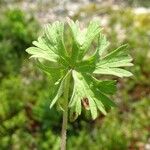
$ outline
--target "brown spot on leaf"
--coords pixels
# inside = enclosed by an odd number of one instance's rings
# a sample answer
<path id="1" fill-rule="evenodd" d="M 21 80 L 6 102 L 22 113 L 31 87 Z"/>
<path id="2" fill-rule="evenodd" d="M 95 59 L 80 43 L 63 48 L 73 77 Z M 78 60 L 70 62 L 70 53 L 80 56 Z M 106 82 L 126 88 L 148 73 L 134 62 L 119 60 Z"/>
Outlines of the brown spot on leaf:
<path id="1" fill-rule="evenodd" d="M 89 109 L 89 102 L 88 98 L 83 98 L 82 101 L 82 105 L 85 109 Z"/>

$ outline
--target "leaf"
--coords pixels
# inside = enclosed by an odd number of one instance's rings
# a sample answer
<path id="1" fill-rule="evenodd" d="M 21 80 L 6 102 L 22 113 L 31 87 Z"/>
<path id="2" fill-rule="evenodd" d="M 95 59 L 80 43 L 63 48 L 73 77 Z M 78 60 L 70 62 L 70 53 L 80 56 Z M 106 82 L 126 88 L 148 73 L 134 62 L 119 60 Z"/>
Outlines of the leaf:
<path id="1" fill-rule="evenodd" d="M 31 53 L 31 58 L 42 58 L 49 61 L 55 62 L 59 62 L 59 64 L 61 64 L 66 67 L 69 63 L 68 60 L 68 55 L 64 45 L 63 33 L 64 31 L 64 23 L 56 21 L 51 25 L 49 24 L 45 26 L 44 30 L 44 34 L 40 37 L 39 36 L 38 41 L 34 41 L 33 44 L 36 47 L 31 47 L 26 50 L 30 55 Z"/>
<path id="2" fill-rule="evenodd" d="M 126 69 L 117 68 L 119 67 L 132 66 L 133 64 L 131 63 L 132 59 L 128 54 L 127 49 L 126 51 L 127 45 L 123 45 L 121 46 L 112 52 L 108 54 L 104 57 L 100 59 L 100 61 L 96 64 L 96 68 L 93 73 L 96 74 L 103 74 L 114 75 L 120 77 L 127 77 L 132 76 L 132 72 L 131 74 L 130 72 L 125 70 Z"/>
<path id="3" fill-rule="evenodd" d="M 75 107 L 77 106 L 72 106 L 74 107 L 71 107 L 69 115 L 69 120 L 72 122 L 76 120 L 78 118 L 79 114 L 77 114 L 75 109 L 77 109 Z"/>
<path id="4" fill-rule="evenodd" d="M 63 94 L 65 89 L 64 90 L 65 79 L 68 77 L 69 73 L 69 72 L 60 80 L 58 85 L 59 85 L 57 90 L 56 93 L 56 94 L 51 102 L 50 107 L 51 109 L 53 106 L 59 99 Z"/>
<path id="5" fill-rule="evenodd" d="M 67 52 L 64 45 L 63 32 L 64 34 L 64 23 L 57 21 L 52 24 L 53 25 L 48 24 L 45 26 L 44 31 L 45 35 L 45 39 L 49 48 L 56 54 L 60 56 L 60 57 L 64 57 L 64 59 L 66 55 L 67 57 Z"/>
<path id="6" fill-rule="evenodd" d="M 90 84 L 90 89 L 93 91 L 94 95 L 94 96 L 96 99 L 97 100 L 101 102 L 102 103 L 97 103 L 99 104 L 103 104 L 100 106 L 104 108 L 104 106 L 109 107 L 107 106 L 113 107 L 117 105 L 106 95 L 112 93 L 115 91 L 116 91 L 116 85 L 114 81 L 112 84 L 112 82 L 108 80 L 106 81 L 99 81 L 93 77 L 87 74 L 84 74 L 84 78 L 88 84 L 89 86 Z M 109 87 L 110 87 L 109 91 L 105 91 L 107 90 L 106 86 L 108 86 L 108 82 L 110 84 Z"/>
<path id="7" fill-rule="evenodd" d="M 79 23 L 78 21 L 74 22 L 72 20 L 68 19 L 68 23 L 72 33 L 73 39 L 73 45 L 74 43 L 72 54 L 72 58 L 78 60 L 82 59 L 86 53 L 89 49 L 92 42 L 96 36 L 100 33 L 101 29 L 99 25 L 99 22 L 97 21 L 91 21 L 87 29 L 81 30 L 79 27 Z"/>
<path id="8" fill-rule="evenodd" d="M 91 113 L 94 120 L 95 118 L 95 114 L 94 116 L 95 108 L 96 106 L 92 103 L 96 103 L 90 98 L 94 96 L 92 96 L 92 91 L 90 89 L 88 85 L 85 81 L 82 75 L 79 73 L 73 70 L 72 73 L 73 78 L 74 82 L 73 94 L 71 98 L 69 106 L 70 105 L 72 107 L 77 104 L 75 103 L 78 101 L 80 101 L 81 104 L 81 100 L 85 98 L 86 96 L 88 100 L 89 99 L 90 102 L 89 102 L 92 107 L 90 107 Z M 79 110 L 76 110 L 76 112 L 78 115 L 81 110 L 77 109 Z"/>
<path id="9" fill-rule="evenodd" d="M 76 111 L 78 114 L 79 116 L 81 113 L 81 100 L 79 98 L 76 102 Z"/>
<path id="10" fill-rule="evenodd" d="M 87 29 L 87 31 L 85 35 L 85 40 L 82 46 L 83 53 L 81 50 L 81 57 L 80 55 L 79 59 L 83 58 L 85 54 L 89 49 L 93 40 L 94 40 L 96 36 L 100 33 L 101 29 L 98 21 L 91 21 Z"/>
<path id="11" fill-rule="evenodd" d="M 51 102 L 50 107 L 51 108 L 57 103 L 61 110 L 65 111 L 66 105 L 68 103 L 64 97 L 64 92 L 68 87 L 69 95 L 65 96 L 69 98 L 69 104 L 68 104 L 70 115 L 70 120 L 75 120 L 81 113 L 83 109 L 89 110 L 93 119 L 96 119 L 100 110 L 105 116 L 107 114 L 107 110 L 117 105 L 111 100 L 110 96 L 116 92 L 116 81 L 110 80 L 104 80 L 104 81 L 96 79 L 94 76 L 96 74 L 114 75 L 120 77 L 128 77 L 132 75 L 132 73 L 126 70 L 124 67 L 132 66 L 132 59 L 128 52 L 127 48 L 127 44 L 121 46 L 109 53 L 105 55 L 105 51 L 109 44 L 105 36 L 101 33 L 101 29 L 98 21 L 90 21 L 88 28 L 81 29 L 78 21 L 74 21 L 68 18 L 68 26 L 71 31 L 69 36 L 72 40 L 72 45 L 67 50 L 64 43 L 64 22 L 57 21 L 51 24 L 46 25 L 43 31 L 43 35 L 38 38 L 38 40 L 33 42 L 33 46 L 26 50 L 31 56 L 31 58 L 36 58 L 36 62 L 38 67 L 43 71 L 50 76 L 56 89 Z M 93 42 L 97 37 L 97 46 L 93 54 L 90 53 L 90 49 Z M 70 83 L 67 82 L 71 73 L 71 77 Z M 89 57 L 88 54 L 92 54 Z"/>
<path id="12" fill-rule="evenodd" d="M 64 79 L 62 79 L 59 83 L 58 90 L 57 88 L 56 94 L 52 101 L 51 100 L 50 108 L 54 107 L 53 106 L 62 95 L 63 93 L 64 83 Z"/>
<path id="13" fill-rule="evenodd" d="M 45 50 L 40 49 L 40 48 L 35 47 L 31 47 L 27 49 L 26 48 L 26 52 L 27 52 L 32 55 L 30 58 L 42 58 L 49 61 L 56 62 L 57 62 L 58 56 L 53 53 L 53 52 Z"/>
<path id="14" fill-rule="evenodd" d="M 91 113 L 93 119 L 96 119 L 98 114 L 97 113 L 97 108 L 96 104 L 94 100 L 94 96 L 93 98 L 91 97 L 87 98 L 89 99 L 89 105 Z"/>
<path id="15" fill-rule="evenodd" d="M 102 112 L 105 116 L 107 113 L 102 102 L 99 100 L 95 99 L 95 104 L 96 102 L 97 107 L 101 113 Z"/>
<path id="16" fill-rule="evenodd" d="M 44 62 L 41 60 L 37 60 L 36 63 L 37 67 L 47 75 L 48 75 L 49 78 L 51 82 L 51 84 L 53 84 L 61 78 L 62 78 L 63 75 L 64 77 L 67 72 L 66 68 L 62 67 L 55 63 L 48 63 L 47 61 L 47 64 L 44 60 Z"/>
<path id="17" fill-rule="evenodd" d="M 90 86 L 92 86 L 90 80 L 87 79 L 85 75 L 81 74 L 80 73 L 75 71 L 74 69 L 72 72 L 72 74 L 74 81 L 74 85 L 73 92 L 69 105 L 71 107 L 75 107 L 73 106 L 77 107 L 77 106 L 76 106 L 79 100 L 81 105 L 81 101 L 85 98 L 88 100 L 89 104 L 89 108 L 91 112 L 92 117 L 94 120 L 97 116 L 97 108 L 101 110 L 102 112 L 102 113 L 106 114 L 106 112 L 103 104 L 101 103 L 96 102 L 101 99 L 97 99 L 97 97 L 94 92 L 93 88 Z M 82 107 L 78 107 L 80 109 L 76 109 L 76 114 L 80 114 L 81 108 Z M 98 104 L 99 106 L 96 105 Z"/>
<path id="18" fill-rule="evenodd" d="M 120 77 L 129 77 L 133 75 L 132 73 L 123 69 L 117 68 L 99 68 L 97 69 L 92 73 L 97 74 L 101 74 L 110 75 L 114 75 Z"/>
<path id="19" fill-rule="evenodd" d="M 95 60 L 89 59 L 87 60 L 85 60 L 77 63 L 76 66 L 76 70 L 81 72 L 92 73 L 95 69 Z"/>
<path id="20" fill-rule="evenodd" d="M 109 45 L 109 43 L 106 38 L 103 34 L 100 34 L 99 37 L 98 41 L 98 45 L 97 49 L 99 53 L 99 54 L 101 57 L 104 51 Z"/>
<path id="21" fill-rule="evenodd" d="M 98 40 L 98 46 L 94 54 L 88 58 L 84 60 L 77 63 L 78 68 L 76 68 L 80 70 L 78 71 L 85 72 L 91 72 L 91 73 L 95 70 L 96 66 L 96 63 L 98 63 L 100 59 L 100 57 L 99 57 L 107 47 L 108 47 L 109 43 L 106 39 L 106 37 L 104 35 L 100 34 Z"/>
<path id="22" fill-rule="evenodd" d="M 107 96 L 99 90 L 96 90 L 95 88 L 95 94 L 98 100 L 98 96 L 101 102 L 102 102 L 105 107 L 116 107 L 116 104 Z"/>
<path id="23" fill-rule="evenodd" d="M 112 80 L 106 80 L 104 81 L 96 80 L 96 87 L 102 92 L 108 94 L 114 94 L 115 93 L 117 89 L 116 85 L 116 81 Z"/>
<path id="24" fill-rule="evenodd" d="M 58 106 L 61 111 L 65 111 L 65 99 L 62 97 L 60 97 L 58 101 Z"/>

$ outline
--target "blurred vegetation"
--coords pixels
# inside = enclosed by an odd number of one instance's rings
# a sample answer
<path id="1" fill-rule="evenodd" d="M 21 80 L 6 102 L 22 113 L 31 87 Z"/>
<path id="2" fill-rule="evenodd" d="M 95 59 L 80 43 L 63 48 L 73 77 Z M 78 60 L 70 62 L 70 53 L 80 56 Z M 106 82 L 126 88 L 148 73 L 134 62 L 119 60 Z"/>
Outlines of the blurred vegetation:
<path id="1" fill-rule="evenodd" d="M 33 61 L 29 61 L 25 49 L 30 46 L 32 41 L 36 39 L 39 29 L 39 25 L 33 16 L 18 9 L 8 9 L 4 11 L 1 10 L 0 17 L 1 22 L 0 25 L 0 150 L 21 150 L 33 150 L 31 149 L 46 150 L 50 149 L 54 150 L 58 150 L 59 148 L 61 124 L 61 113 L 54 110 L 58 108 L 49 109 L 50 99 L 50 91 L 52 90 L 49 79 L 36 68 Z M 73 16 L 84 22 L 83 14 L 85 11 L 88 16 L 84 18 L 91 18 L 95 13 L 99 15 L 100 19 L 105 13 L 107 20 L 102 32 L 106 33 L 111 44 L 109 49 L 112 49 L 124 43 L 129 43 L 130 47 L 130 51 L 133 57 L 135 66 L 131 70 L 135 76 L 131 78 L 118 80 L 118 92 L 115 97 L 118 107 L 110 111 L 110 113 L 105 117 L 101 115 L 99 118 L 94 121 L 89 120 L 88 113 L 83 112 L 77 121 L 69 124 L 68 135 L 68 141 L 67 145 L 69 150 L 111 150 L 144 149 L 145 146 L 150 138 L 150 71 L 150 44 L 149 40 L 150 34 L 150 13 L 136 14 L 129 8 L 114 10 L 110 8 L 105 8 L 101 9 L 92 5 L 85 8 Z M 69 46 L 69 40 L 67 44 Z"/>
<path id="2" fill-rule="evenodd" d="M 149 7 L 150 5 L 150 1 L 148 0 L 126 0 L 126 3 L 131 6 L 135 6 L 133 7 L 137 6 L 141 6 L 140 7 L 142 6 L 145 7 Z"/>
<path id="3" fill-rule="evenodd" d="M 8 10 L 2 11 L 1 12 L 0 20 L 2 20 L 0 24 L 0 62 L 1 70 L 0 75 L 1 77 L 14 73 L 18 73 L 19 69 L 21 68 L 21 64 L 24 59 L 25 54 L 26 56 L 24 49 L 25 49 L 30 45 L 32 40 L 36 37 L 37 33 L 38 25 L 32 16 L 26 15 L 20 10 L 18 9 L 12 9 L 14 10 L 9 9 Z"/>

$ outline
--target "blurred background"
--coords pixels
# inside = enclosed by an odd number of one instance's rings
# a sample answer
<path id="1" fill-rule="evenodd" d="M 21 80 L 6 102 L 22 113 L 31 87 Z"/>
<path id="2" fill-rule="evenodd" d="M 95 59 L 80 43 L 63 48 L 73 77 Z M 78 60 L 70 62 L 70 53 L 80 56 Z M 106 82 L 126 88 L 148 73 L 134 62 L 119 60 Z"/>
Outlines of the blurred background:
<path id="1" fill-rule="evenodd" d="M 96 18 L 100 20 L 103 30 L 111 44 L 109 49 L 111 50 L 124 43 L 129 43 L 130 52 L 134 59 L 135 66 L 130 69 L 134 76 L 127 79 L 113 78 L 118 80 L 118 91 L 114 97 L 114 100 L 118 106 L 110 111 L 107 116 L 100 115 L 96 120 L 92 121 L 89 116 L 83 112 L 76 122 L 70 123 L 68 129 L 68 139 L 67 144 L 68 150 L 150 150 L 150 0 L 63 0 L 0 0 L 0 150 L 59 150 L 61 123 L 61 112 L 55 110 L 58 108 L 49 109 L 50 99 L 50 93 L 52 88 L 50 82 L 46 76 L 35 66 L 34 61 L 28 59 L 25 49 L 32 45 L 32 41 L 36 39 L 40 33 L 43 24 L 52 22 L 56 20 L 65 20 L 66 15 L 75 20 L 77 19 L 85 26 L 91 19 Z"/>

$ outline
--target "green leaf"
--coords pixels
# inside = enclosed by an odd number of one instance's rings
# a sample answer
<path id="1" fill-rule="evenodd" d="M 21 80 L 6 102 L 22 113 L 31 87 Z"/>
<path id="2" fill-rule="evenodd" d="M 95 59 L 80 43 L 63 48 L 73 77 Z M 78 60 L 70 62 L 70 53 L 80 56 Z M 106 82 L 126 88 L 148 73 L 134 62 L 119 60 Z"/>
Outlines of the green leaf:
<path id="1" fill-rule="evenodd" d="M 78 66 L 77 69 L 78 70 L 82 72 L 88 72 L 92 73 L 95 69 L 96 67 L 96 63 L 98 63 L 100 59 L 100 56 L 107 47 L 108 47 L 109 43 L 106 39 L 106 37 L 104 35 L 100 34 L 98 38 L 98 46 L 94 54 L 86 59 L 77 63 L 76 65 Z"/>
<path id="2" fill-rule="evenodd" d="M 92 73 L 95 69 L 95 60 L 89 59 L 87 60 L 81 61 L 76 64 L 76 69 L 75 67 L 76 70 L 81 72 Z"/>
<path id="3" fill-rule="evenodd" d="M 59 82 L 58 90 L 57 88 L 56 94 L 52 101 L 51 100 L 50 108 L 52 108 L 54 104 L 58 101 L 61 96 L 62 96 L 64 88 L 64 78 L 60 80 L 62 81 Z"/>
<path id="4" fill-rule="evenodd" d="M 44 34 L 40 37 L 39 36 L 38 41 L 34 41 L 33 44 L 37 47 L 31 47 L 26 50 L 28 53 L 32 55 L 31 58 L 42 58 L 46 60 L 54 62 L 58 62 L 66 67 L 69 63 L 68 60 L 68 55 L 64 45 L 64 40 L 63 36 L 64 28 L 64 23 L 63 23 L 56 21 L 51 25 L 49 24 L 45 26 L 44 30 Z"/>
<path id="5" fill-rule="evenodd" d="M 114 94 L 115 93 L 117 89 L 116 85 L 116 81 L 112 80 L 106 80 L 104 81 L 96 80 L 96 87 L 102 92 L 108 94 Z"/>
<path id="6" fill-rule="evenodd" d="M 99 68 L 100 67 L 118 67 L 131 66 L 134 64 L 130 63 L 132 60 L 131 56 L 129 56 L 126 49 L 127 47 L 127 45 L 122 45 L 122 46 L 110 53 L 100 60 L 101 61 L 97 64 Z"/>
<path id="7" fill-rule="evenodd" d="M 57 90 L 56 93 L 56 94 L 51 102 L 50 107 L 51 108 L 52 108 L 54 104 L 58 101 L 61 96 L 63 96 L 64 90 L 65 90 L 64 87 L 65 81 L 69 74 L 69 72 L 61 79 L 60 80 L 58 84 L 59 85 Z"/>
<path id="8" fill-rule="evenodd" d="M 116 91 L 116 85 L 114 81 L 112 84 L 112 82 L 108 80 L 106 81 L 99 81 L 93 77 L 87 74 L 84 74 L 84 78 L 85 80 L 88 84 L 89 86 L 90 84 L 90 88 L 93 92 L 95 97 L 99 102 L 100 100 L 103 105 L 102 107 L 104 106 L 109 107 L 107 106 L 113 107 L 117 105 L 106 95 L 112 93 Z M 107 89 L 108 87 L 105 86 L 109 86 L 110 89 L 109 90 L 108 92 Z"/>
<path id="9" fill-rule="evenodd" d="M 77 111 L 74 109 L 76 109 L 76 105 L 72 107 L 71 107 L 69 115 L 69 120 L 72 122 L 76 120 L 78 118 L 79 114 L 75 112 Z"/>
<path id="10" fill-rule="evenodd" d="M 77 59 L 79 60 L 83 58 L 86 53 L 89 49 L 91 45 L 92 42 L 96 36 L 100 33 L 101 29 L 99 25 L 98 21 L 91 21 L 87 29 L 81 30 L 79 26 L 79 22 L 78 21 L 74 22 L 72 20 L 68 19 L 68 23 L 72 33 L 73 39 L 73 43 L 72 58 L 77 60 Z"/>
<path id="11" fill-rule="evenodd" d="M 56 62 L 57 62 L 58 56 L 56 55 L 51 51 L 45 50 L 47 49 L 44 50 L 37 47 L 31 47 L 27 49 L 26 48 L 26 52 L 27 52 L 32 55 L 30 58 L 41 58 L 49 61 Z"/>
<path id="12" fill-rule="evenodd" d="M 62 97 L 60 97 L 58 101 L 58 106 L 61 111 L 65 111 L 65 99 Z"/>
<path id="13" fill-rule="evenodd" d="M 129 77 L 133 75 L 132 73 L 123 69 L 117 68 L 99 68 L 95 70 L 94 73 L 95 74 L 99 74 L 112 75 L 120 77 Z"/>
<path id="14" fill-rule="evenodd" d="M 67 72 L 66 68 L 63 67 L 58 65 L 57 63 L 52 63 L 51 61 L 51 63 L 43 61 L 44 60 L 37 60 L 36 63 L 38 68 L 42 71 L 47 75 L 48 75 L 49 78 L 51 82 L 51 84 L 53 84 L 61 78 L 63 77 L 61 76 L 64 76 Z"/>
<path id="15" fill-rule="evenodd" d="M 99 100 L 95 99 L 95 104 L 96 102 L 97 107 L 101 113 L 102 112 L 105 116 L 107 113 L 102 102 Z"/>
<path id="16" fill-rule="evenodd" d="M 77 112 L 79 116 L 81 113 L 81 100 L 79 98 L 76 102 L 76 106 L 75 104 L 76 108 L 76 111 L 74 112 Z"/>
<path id="17" fill-rule="evenodd" d="M 126 69 L 117 68 L 120 67 L 132 66 L 133 64 L 131 63 L 132 59 L 128 54 L 128 53 L 127 49 L 126 51 L 127 45 L 123 45 L 121 46 L 112 52 L 108 54 L 104 57 L 100 59 L 100 61 L 96 64 L 96 68 L 93 73 L 96 74 L 103 74 L 114 75 L 120 77 L 127 77 L 132 76 L 132 72 L 131 74 L 130 72 L 125 70 Z"/>
<path id="18" fill-rule="evenodd" d="M 92 97 L 89 96 L 88 98 L 89 102 L 89 105 L 91 113 L 93 119 L 96 119 L 98 114 L 97 113 L 97 107 L 94 99 L 96 98 Z"/>
<path id="19" fill-rule="evenodd" d="M 102 113 L 106 114 L 106 113 L 103 103 L 97 102 L 97 101 L 101 99 L 97 99 L 97 98 L 92 87 L 90 86 L 92 86 L 90 80 L 87 79 L 86 76 L 83 75 L 78 72 L 77 72 L 73 70 L 72 73 L 72 74 L 74 81 L 74 85 L 73 92 L 70 102 L 69 106 L 72 107 L 76 106 L 79 101 L 80 101 L 80 104 L 82 100 L 86 98 L 88 100 L 89 104 L 89 108 L 91 112 L 92 117 L 94 120 L 97 116 L 97 107 L 101 112 L 102 110 Z M 80 109 L 76 109 L 76 113 L 79 114 L 80 114 L 79 112 L 81 111 L 81 107 L 77 107 Z M 98 103 L 98 107 L 97 105 Z"/>
<path id="20" fill-rule="evenodd" d="M 45 39 L 49 48 L 56 54 L 60 56 L 60 57 L 64 57 L 64 59 L 67 55 L 67 52 L 64 45 L 64 40 L 63 36 L 64 32 L 64 23 L 57 21 L 52 24 L 53 25 L 48 24 L 45 26 L 44 31 L 45 35 Z"/>
<path id="21" fill-rule="evenodd" d="M 107 96 L 99 90 L 95 90 L 95 95 L 100 98 L 101 101 L 105 107 L 116 107 L 116 104 Z"/>
<path id="22" fill-rule="evenodd" d="M 98 45 L 97 49 L 99 53 L 100 56 L 102 56 L 102 55 L 105 50 L 109 45 L 109 43 L 106 38 L 103 34 L 100 34 L 99 37 L 98 41 Z"/>
<path id="23" fill-rule="evenodd" d="M 111 100 L 110 96 L 116 92 L 116 81 L 110 80 L 99 80 L 94 77 L 95 74 L 98 75 L 102 74 L 107 75 L 112 75 L 120 77 L 128 77 L 132 75 L 132 73 L 126 70 L 124 67 L 132 66 L 132 59 L 128 52 L 126 44 L 121 46 L 110 53 L 106 54 L 105 51 L 109 44 L 105 36 L 101 33 L 101 29 L 98 21 L 91 21 L 88 27 L 81 30 L 79 22 L 68 19 L 68 26 L 71 31 L 68 37 L 72 39 L 71 47 L 66 49 L 64 42 L 64 22 L 57 21 L 51 24 L 47 24 L 44 29 L 42 35 L 38 39 L 38 40 L 33 42 L 33 46 L 26 50 L 31 56 L 31 58 L 36 58 L 36 62 L 38 67 L 43 71 L 50 76 L 55 86 L 54 89 L 56 89 L 55 93 L 52 93 L 54 98 L 51 102 L 50 107 L 51 108 L 57 103 L 61 110 L 65 111 L 66 107 L 66 104 L 68 104 L 70 115 L 70 120 L 75 120 L 81 113 L 83 109 L 89 110 L 93 119 L 96 119 L 99 111 L 105 115 L 107 114 L 106 110 L 117 105 Z M 92 55 L 91 52 L 92 44 L 95 39 L 97 39 L 97 46 Z M 64 97 L 69 97 L 69 100 L 64 99 Z M 68 94 L 64 94 L 66 89 Z M 70 71 L 71 73 L 71 81 L 70 78 Z M 87 55 L 90 54 L 90 56 Z M 67 87 L 67 89 L 64 88 Z"/>

